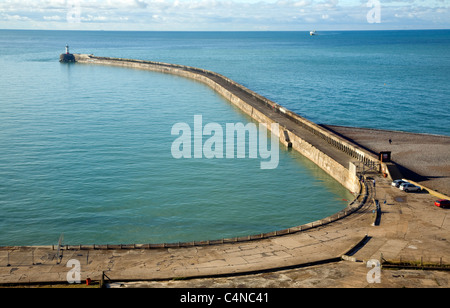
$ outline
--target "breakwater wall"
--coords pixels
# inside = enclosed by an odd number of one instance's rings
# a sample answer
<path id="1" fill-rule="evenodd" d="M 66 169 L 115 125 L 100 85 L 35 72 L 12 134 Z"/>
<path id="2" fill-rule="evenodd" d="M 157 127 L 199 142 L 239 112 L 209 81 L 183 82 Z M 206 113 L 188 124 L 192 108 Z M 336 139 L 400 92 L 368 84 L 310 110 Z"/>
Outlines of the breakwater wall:
<path id="1" fill-rule="evenodd" d="M 355 162 L 359 161 L 365 164 L 379 165 L 379 160 L 376 155 L 341 137 L 331 131 L 304 118 L 293 112 L 224 76 L 214 72 L 198 68 L 181 65 L 150 61 L 130 59 L 104 57 L 82 54 L 74 54 L 76 62 L 83 63 L 125 67 L 148 70 L 163 73 L 173 74 L 202 82 L 210 87 L 255 120 L 266 125 L 269 130 L 272 123 L 279 123 L 279 131 L 275 133 L 283 144 L 294 149 L 312 161 L 352 192 L 359 191 L 360 186 Z M 323 150 L 326 148 L 332 148 L 332 153 Z M 307 141 L 306 135 L 311 136 Z M 341 159 L 336 159 L 337 155 Z"/>

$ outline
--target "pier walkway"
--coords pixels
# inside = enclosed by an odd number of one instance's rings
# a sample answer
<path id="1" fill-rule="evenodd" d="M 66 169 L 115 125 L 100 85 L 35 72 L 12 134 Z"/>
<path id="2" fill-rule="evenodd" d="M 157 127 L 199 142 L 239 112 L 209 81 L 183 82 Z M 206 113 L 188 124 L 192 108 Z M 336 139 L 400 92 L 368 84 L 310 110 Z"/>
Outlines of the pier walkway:
<path id="1" fill-rule="evenodd" d="M 224 76 L 214 72 L 198 68 L 180 65 L 140 60 L 113 58 L 96 57 L 91 55 L 75 55 L 77 62 L 86 64 L 107 65 L 134 68 L 154 71 L 178 75 L 193 79 L 204 83 L 208 85 L 250 116 L 259 121 L 266 119 L 278 123 L 281 127 L 292 135 L 298 136 L 304 141 L 334 160 L 345 168 L 349 168 L 349 162 L 359 160 L 367 162 L 378 162 L 378 155 L 372 153 L 354 143 L 350 140 L 343 138 L 324 127 L 310 121 L 290 111 L 278 104 L 260 95 Z M 259 114 L 264 115 L 264 119 L 254 115 L 258 110 Z"/>
<path id="2" fill-rule="evenodd" d="M 238 87 L 224 81 L 223 79 L 216 76 L 207 76 L 235 95 L 239 97 L 244 101 L 274 121 L 280 124 L 280 126 L 284 127 L 289 131 L 299 136 L 308 143 L 319 149 L 322 152 L 333 159 L 347 169 L 350 162 L 355 160 L 353 157 L 335 147 L 331 146 L 326 140 L 316 135 L 293 119 L 285 116 L 284 114 L 279 112 L 279 109 L 273 108 L 265 104 L 261 104 L 259 99 Z"/>

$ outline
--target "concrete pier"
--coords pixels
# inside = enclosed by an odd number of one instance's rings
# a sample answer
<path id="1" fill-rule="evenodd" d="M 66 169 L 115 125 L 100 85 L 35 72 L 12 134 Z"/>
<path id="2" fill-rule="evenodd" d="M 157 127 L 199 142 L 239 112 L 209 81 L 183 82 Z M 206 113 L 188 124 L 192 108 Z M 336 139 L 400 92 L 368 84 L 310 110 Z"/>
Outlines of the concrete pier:
<path id="1" fill-rule="evenodd" d="M 72 63 L 76 62 L 75 58 L 73 54 L 61 54 L 60 57 L 60 62 L 63 63 Z"/>
<path id="2" fill-rule="evenodd" d="M 117 66 L 148 70 L 164 73 L 174 74 L 199 81 L 209 86 L 248 115 L 259 122 L 265 123 L 269 129 L 272 123 L 279 123 L 279 131 L 274 133 L 280 138 L 280 142 L 291 147 L 312 161 L 349 190 L 355 193 L 359 188 L 357 168 L 349 165 L 363 163 L 380 170 L 380 162 L 378 156 L 369 151 L 321 126 L 308 120 L 272 101 L 217 73 L 198 68 L 180 65 L 148 61 L 128 59 L 97 57 L 90 55 L 81 55 L 75 54 L 76 61 L 80 63 Z"/>
<path id="3" fill-rule="evenodd" d="M 305 268 L 321 269 L 332 266 L 343 271 L 339 286 L 373 287 L 380 286 L 406 286 L 402 281 L 397 283 L 392 279 L 383 279 L 389 274 L 383 269 L 379 286 L 367 280 L 367 261 L 375 259 L 381 261 L 407 261 L 447 268 L 450 264 L 450 222 L 446 210 L 435 207 L 433 203 L 436 197 L 427 193 L 406 193 L 390 185 L 391 179 L 382 174 L 383 166 L 376 153 L 382 148 L 375 148 L 372 143 L 366 143 L 360 138 L 351 138 L 338 127 L 319 126 L 225 77 L 213 72 L 179 65 L 137 60 L 95 57 L 91 55 L 74 55 L 78 63 L 129 67 L 179 75 L 205 83 L 253 118 L 269 125 L 274 121 L 280 124 L 278 135 L 282 143 L 288 145 L 310 159 L 350 190 L 357 193 L 357 197 L 346 211 L 307 225 L 241 238 L 188 243 L 153 245 L 147 244 L 133 245 L 89 245 L 54 247 L 0 247 L 0 284 L 66 283 L 69 270 L 67 266 L 69 260 L 76 260 L 79 264 L 82 282 L 87 278 L 100 281 L 105 273 L 112 281 L 151 283 L 179 278 L 188 279 L 234 279 L 238 276 L 247 279 L 261 273 L 298 272 Z M 450 286 L 450 279 L 439 277 L 441 286 Z M 364 167 L 363 182 L 358 181 L 362 164 Z"/>

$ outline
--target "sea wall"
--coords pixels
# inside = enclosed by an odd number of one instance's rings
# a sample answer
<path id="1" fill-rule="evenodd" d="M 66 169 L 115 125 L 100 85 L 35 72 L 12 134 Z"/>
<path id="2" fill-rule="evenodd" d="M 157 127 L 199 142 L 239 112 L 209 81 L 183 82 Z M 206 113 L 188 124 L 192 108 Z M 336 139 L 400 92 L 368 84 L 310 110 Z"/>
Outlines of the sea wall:
<path id="1" fill-rule="evenodd" d="M 226 77 L 214 72 L 188 66 L 141 60 L 115 58 L 97 57 L 91 55 L 75 54 L 76 62 L 127 67 L 172 74 L 196 80 L 207 85 L 243 111 L 258 122 L 266 124 L 269 129 L 272 123 L 280 123 L 275 119 L 249 103 L 250 99 L 276 112 L 277 116 L 281 116 L 286 118 L 324 140 L 331 146 L 347 154 L 355 160 L 360 162 L 378 164 L 378 157 L 353 143 L 277 104 Z M 360 191 L 359 180 L 356 173 L 356 169 L 349 165 L 344 166 L 294 132 L 283 125 L 279 125 L 279 132 L 274 132 L 280 139 L 281 143 L 294 149 L 312 161 L 352 192 Z"/>

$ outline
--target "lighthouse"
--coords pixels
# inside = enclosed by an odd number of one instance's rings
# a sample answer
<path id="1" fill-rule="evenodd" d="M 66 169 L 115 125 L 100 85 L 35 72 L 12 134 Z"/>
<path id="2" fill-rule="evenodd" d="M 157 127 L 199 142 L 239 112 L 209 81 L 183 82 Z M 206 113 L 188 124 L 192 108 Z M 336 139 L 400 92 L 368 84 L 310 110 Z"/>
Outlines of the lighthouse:
<path id="1" fill-rule="evenodd" d="M 65 49 L 65 53 L 60 55 L 60 62 L 67 63 L 76 62 L 75 56 L 69 52 L 69 46 L 70 45 L 66 44 Z"/>

